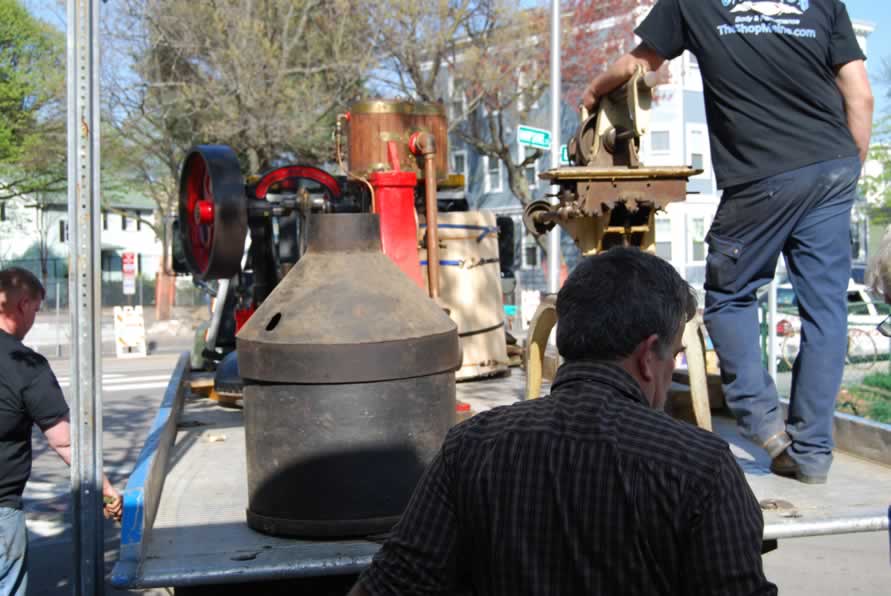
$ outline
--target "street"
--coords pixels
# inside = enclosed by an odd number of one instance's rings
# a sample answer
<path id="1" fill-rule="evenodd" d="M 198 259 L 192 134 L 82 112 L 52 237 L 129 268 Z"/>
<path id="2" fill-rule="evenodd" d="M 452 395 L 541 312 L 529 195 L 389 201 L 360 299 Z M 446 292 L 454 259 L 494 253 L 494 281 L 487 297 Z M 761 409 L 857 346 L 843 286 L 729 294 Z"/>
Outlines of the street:
<path id="1" fill-rule="evenodd" d="M 777 551 L 764 555 L 766 575 L 779 586 L 781 594 L 793 595 L 886 594 L 891 583 L 891 566 L 888 535 L 883 533 L 782 540 Z M 175 353 L 162 353 L 141 359 L 123 360 L 107 357 L 103 362 L 104 442 L 106 470 L 112 482 L 122 491 L 139 454 L 176 359 Z M 54 453 L 49 451 L 42 436 L 36 431 L 34 440 L 35 456 L 32 477 L 24 495 L 30 536 L 30 573 L 29 595 L 61 595 L 70 593 L 73 562 L 68 469 Z M 118 530 L 113 523 L 106 522 L 106 565 L 109 572 L 117 556 Z M 65 390 L 70 372 L 68 360 L 51 360 L 52 366 Z M 165 594 L 158 590 L 135 594 Z M 109 584 L 107 593 L 126 593 L 116 591 Z M 789 381 L 780 377 L 780 387 Z M 174 342 L 184 343 L 181 337 Z"/>
<path id="2" fill-rule="evenodd" d="M 103 433 L 105 469 L 112 483 L 122 492 L 128 477 L 137 459 L 177 358 L 177 353 L 165 353 L 141 359 L 121 360 L 106 356 L 103 362 L 104 433 Z M 31 477 L 24 495 L 24 506 L 28 516 L 30 573 L 28 594 L 37 595 L 69 594 L 73 568 L 70 496 L 68 468 L 56 454 L 50 450 L 40 432 L 35 429 L 33 443 L 35 457 Z M 108 573 L 117 557 L 119 531 L 115 524 L 105 521 L 106 564 Z M 67 397 L 70 372 L 68 359 L 50 361 Z M 124 593 L 108 585 L 107 593 Z"/>

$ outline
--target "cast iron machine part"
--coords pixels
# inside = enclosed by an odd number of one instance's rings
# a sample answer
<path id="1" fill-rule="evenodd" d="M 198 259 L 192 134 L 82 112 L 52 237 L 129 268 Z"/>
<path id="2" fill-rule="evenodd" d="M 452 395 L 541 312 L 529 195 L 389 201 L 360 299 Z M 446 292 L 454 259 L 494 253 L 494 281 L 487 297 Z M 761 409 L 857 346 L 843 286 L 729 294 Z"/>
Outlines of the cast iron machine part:
<path id="1" fill-rule="evenodd" d="M 545 234 L 558 225 L 567 231 L 584 256 L 592 255 L 617 245 L 635 246 L 648 251 L 655 250 L 655 213 L 669 204 L 686 200 L 688 179 L 703 172 L 690 167 L 645 167 L 639 159 L 640 140 L 647 130 L 655 75 L 639 68 L 626 84 L 599 100 L 591 116 L 582 108 L 580 128 L 567 145 L 572 166 L 545 171 L 539 177 L 558 187 L 556 204 L 543 200 L 532 202 L 524 210 L 524 225 L 535 236 Z M 542 301 L 530 324 L 525 357 L 527 377 L 526 399 L 536 398 L 540 395 L 545 351 L 550 333 L 556 324 L 555 296 L 546 296 Z M 687 324 L 684 335 L 694 413 L 699 426 L 711 429 L 703 347 L 698 318 Z"/>
<path id="2" fill-rule="evenodd" d="M 187 153 L 180 177 L 178 234 L 189 270 L 197 281 L 229 279 L 250 272 L 250 288 L 250 296 L 246 297 L 245 283 L 239 283 L 236 289 L 253 309 L 263 302 L 284 274 L 299 258 L 306 233 L 306 223 L 315 213 L 358 212 L 368 209 L 369 199 L 364 187 L 343 177 L 337 178 L 318 168 L 301 165 L 291 165 L 274 169 L 247 185 L 243 179 L 237 155 L 230 147 L 221 145 L 197 145 Z M 251 240 L 246 261 L 244 255 L 248 228 Z"/>
<path id="3" fill-rule="evenodd" d="M 244 381 L 244 406 L 249 497 L 248 524 L 258 531 L 278 535 L 312 537 L 357 536 L 387 531 L 398 519 L 426 465 L 438 449 L 455 418 L 455 371 L 462 365 L 456 324 L 382 251 L 378 215 L 364 214 L 321 214 L 310 219 L 307 252 L 246 323 L 237 336 L 238 365 Z"/>

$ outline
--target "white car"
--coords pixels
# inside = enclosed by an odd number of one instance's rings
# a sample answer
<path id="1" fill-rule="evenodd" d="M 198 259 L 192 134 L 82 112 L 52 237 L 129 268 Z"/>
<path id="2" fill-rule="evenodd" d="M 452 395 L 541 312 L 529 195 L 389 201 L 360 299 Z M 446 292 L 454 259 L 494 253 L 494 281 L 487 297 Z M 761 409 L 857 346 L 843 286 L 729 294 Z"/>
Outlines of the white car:
<path id="1" fill-rule="evenodd" d="M 891 307 L 864 285 L 850 281 L 847 292 L 848 306 L 848 358 L 852 363 L 872 366 L 879 354 L 887 354 L 889 350 L 889 340 L 880 334 L 876 328 L 891 312 Z M 780 360 L 791 366 L 799 350 L 800 340 L 801 320 L 798 313 L 798 302 L 791 284 L 780 284 L 777 288 L 777 352 Z M 766 292 L 759 299 L 759 306 L 763 305 L 766 313 L 767 297 Z"/>

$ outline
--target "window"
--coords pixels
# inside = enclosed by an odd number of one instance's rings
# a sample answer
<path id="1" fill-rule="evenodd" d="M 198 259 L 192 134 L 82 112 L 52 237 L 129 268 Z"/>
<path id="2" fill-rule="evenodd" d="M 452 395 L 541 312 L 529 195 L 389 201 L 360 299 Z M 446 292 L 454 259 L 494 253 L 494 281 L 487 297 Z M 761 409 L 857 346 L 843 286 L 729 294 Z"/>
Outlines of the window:
<path id="1" fill-rule="evenodd" d="M 537 110 L 539 107 L 539 97 L 541 92 L 536 78 L 538 70 L 537 62 L 532 61 L 529 67 L 521 67 L 517 72 L 517 88 L 520 92 L 517 98 L 517 110 L 522 113 L 528 110 Z"/>
<path id="2" fill-rule="evenodd" d="M 127 219 L 126 215 L 121 214 L 121 230 L 126 232 L 127 228 Z"/>
<path id="3" fill-rule="evenodd" d="M 689 125 L 687 134 L 688 144 L 688 157 L 691 167 L 697 169 L 702 169 L 704 172 L 695 178 L 711 178 L 708 150 L 708 145 L 706 133 L 706 129 L 704 125 Z"/>
<path id="4" fill-rule="evenodd" d="M 672 256 L 671 220 L 667 215 L 656 216 L 655 242 L 656 254 L 665 260 L 670 261 Z"/>
<path id="5" fill-rule="evenodd" d="M 525 166 L 523 174 L 526 180 L 527 186 L 531 189 L 537 189 L 539 181 L 538 176 L 538 166 L 539 160 L 537 159 L 533 162 Z M 521 163 L 527 156 L 527 152 L 534 152 L 534 150 L 529 150 L 525 145 L 518 145 L 518 163 Z"/>
<path id="6" fill-rule="evenodd" d="M 523 237 L 521 259 L 521 267 L 524 269 L 532 269 L 540 267 L 540 248 L 537 242 L 533 236 L 527 232 Z"/>
<path id="7" fill-rule="evenodd" d="M 58 224 L 59 224 L 59 243 L 65 243 L 67 234 L 66 233 L 66 222 L 63 220 L 59 220 Z"/>
<path id="8" fill-rule="evenodd" d="M 451 155 L 452 159 L 452 170 L 454 173 L 462 175 L 464 178 L 464 188 L 466 191 L 468 184 L 467 159 L 467 153 L 463 149 L 458 151 L 453 151 Z"/>
<path id="9" fill-rule="evenodd" d="M 667 131 L 652 131 L 650 135 L 651 151 L 655 153 L 666 152 L 670 152 L 670 133 Z"/>
<path id="10" fill-rule="evenodd" d="M 4 202 L 0 202 L 0 221 L 5 221 L 6 219 L 6 207 L 5 200 Z"/>
<path id="11" fill-rule="evenodd" d="M 870 315 L 867 303 L 863 301 L 863 299 L 858 292 L 848 292 L 847 296 L 848 304 L 848 315 Z"/>
<path id="12" fill-rule="evenodd" d="M 695 54 L 691 52 L 687 52 L 688 64 L 691 69 L 699 70 L 698 60 Z"/>
<path id="13" fill-rule="evenodd" d="M 502 192 L 502 161 L 496 157 L 484 156 L 485 178 L 484 192 L 489 193 Z"/>
<path id="14" fill-rule="evenodd" d="M 108 213 L 106 212 L 102 212 L 102 229 L 104 230 L 108 230 Z"/>
<path id="15" fill-rule="evenodd" d="M 702 153 L 697 153 L 693 152 L 695 153 L 691 153 L 691 167 L 694 169 L 704 169 L 704 157 Z"/>
<path id="16" fill-rule="evenodd" d="M 700 217 L 691 219 L 691 261 L 696 262 L 705 261 L 706 257 L 705 244 L 705 219 Z"/>
<path id="17" fill-rule="evenodd" d="M 449 77 L 449 117 L 453 120 L 462 120 L 467 109 L 465 91 L 466 83 L 462 79 Z"/>

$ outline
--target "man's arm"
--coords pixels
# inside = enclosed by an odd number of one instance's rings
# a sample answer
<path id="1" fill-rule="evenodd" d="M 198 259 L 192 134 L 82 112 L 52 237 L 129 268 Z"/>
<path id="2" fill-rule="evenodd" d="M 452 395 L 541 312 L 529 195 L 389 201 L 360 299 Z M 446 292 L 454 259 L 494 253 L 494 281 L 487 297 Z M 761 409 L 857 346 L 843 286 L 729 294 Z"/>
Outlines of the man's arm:
<path id="1" fill-rule="evenodd" d="M 71 443 L 70 422 L 67 417 L 46 428 L 43 432 L 51 448 L 70 466 L 71 460 Z M 103 472 L 103 496 L 111 500 L 103 506 L 106 516 L 120 521 L 122 512 L 122 499 Z"/>
<path id="2" fill-rule="evenodd" d="M 870 142 L 874 102 L 864 60 L 854 60 L 836 68 L 836 83 L 843 97 L 848 125 L 858 149 L 861 163 L 865 162 Z"/>
<path id="3" fill-rule="evenodd" d="M 587 110 L 593 110 L 596 100 L 621 86 L 631 78 L 639 67 L 643 67 L 645 71 L 657 71 L 665 61 L 665 58 L 644 44 L 640 44 L 635 49 L 616 60 L 607 70 L 595 77 L 585 91 L 582 102 Z"/>
<path id="4" fill-rule="evenodd" d="M 763 517 L 760 507 L 730 451 L 726 449 L 716 462 L 702 462 L 715 472 L 703 482 L 691 487 L 689 498 L 690 516 L 686 530 L 686 551 L 681 555 L 682 567 L 678 575 L 684 583 L 682 593 L 690 595 L 759 596 L 776 596 L 777 588 L 764 576 L 761 553 L 763 538 Z"/>

